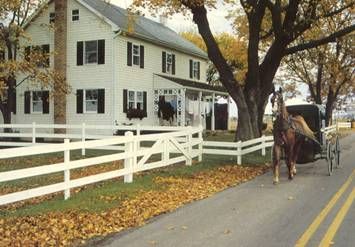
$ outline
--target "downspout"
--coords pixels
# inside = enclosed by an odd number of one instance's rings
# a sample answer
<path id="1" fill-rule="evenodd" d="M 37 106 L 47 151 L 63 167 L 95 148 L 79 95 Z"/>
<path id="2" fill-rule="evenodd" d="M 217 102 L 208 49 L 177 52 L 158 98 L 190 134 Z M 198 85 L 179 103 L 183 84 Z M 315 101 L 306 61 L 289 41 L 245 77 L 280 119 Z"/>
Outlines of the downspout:
<path id="1" fill-rule="evenodd" d="M 119 29 L 115 31 L 114 32 L 112 38 L 112 86 L 113 91 L 112 94 L 113 95 L 112 100 L 112 124 L 114 125 L 119 122 L 118 121 L 118 100 L 119 96 L 118 87 L 118 82 L 117 77 L 118 79 L 117 71 L 117 67 L 116 44 L 115 40 L 116 41 L 118 36 L 121 35 L 122 31 L 123 30 Z"/>

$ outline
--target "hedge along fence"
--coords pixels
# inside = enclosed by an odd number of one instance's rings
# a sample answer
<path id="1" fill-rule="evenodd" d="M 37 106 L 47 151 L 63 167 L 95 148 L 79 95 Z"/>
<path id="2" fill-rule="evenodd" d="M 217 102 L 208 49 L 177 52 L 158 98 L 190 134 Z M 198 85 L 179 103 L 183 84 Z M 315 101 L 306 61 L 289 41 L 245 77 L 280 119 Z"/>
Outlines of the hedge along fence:
<path id="1" fill-rule="evenodd" d="M 0 205 L 3 205 L 27 199 L 57 192 L 64 191 L 64 199 L 70 198 L 70 189 L 111 179 L 123 176 L 125 183 L 133 183 L 133 173 L 139 172 L 183 162 L 187 165 L 191 165 L 193 159 L 197 157 L 200 162 L 202 159 L 202 128 L 193 128 L 189 127 L 184 130 L 160 134 L 151 134 L 134 136 L 132 132 L 126 132 L 125 136 L 116 137 L 99 140 L 71 142 L 66 138 L 63 144 L 50 144 L 38 146 L 4 149 L 0 150 L 0 159 L 4 159 L 60 152 L 64 152 L 64 162 L 29 168 L 3 172 L 0 173 L 0 182 L 5 182 L 37 176 L 46 175 L 59 172 L 63 172 L 63 182 L 48 185 L 0 196 Z M 70 170 L 87 167 L 119 160 L 124 160 L 124 168 L 112 171 L 70 180 Z M 96 149 L 100 147 L 120 145 L 124 145 L 124 151 L 120 151 L 116 154 L 104 155 L 97 157 L 71 161 L 70 154 L 71 150 L 86 149 Z M 153 142 L 152 146 L 141 148 L 138 144 L 143 141 Z M 153 154 L 160 154 L 158 161 L 148 161 Z M 171 153 L 177 153 L 177 156 L 172 157 Z"/>
<path id="2" fill-rule="evenodd" d="M 261 149 L 261 153 L 264 157 L 266 154 L 266 148 L 273 146 L 273 136 L 262 136 L 262 137 L 250 140 L 244 142 L 238 141 L 240 142 L 226 142 L 204 141 L 203 144 L 203 153 L 206 154 L 224 155 L 235 156 L 237 157 L 237 164 L 242 164 L 242 156 L 246 154 L 254 152 Z"/>

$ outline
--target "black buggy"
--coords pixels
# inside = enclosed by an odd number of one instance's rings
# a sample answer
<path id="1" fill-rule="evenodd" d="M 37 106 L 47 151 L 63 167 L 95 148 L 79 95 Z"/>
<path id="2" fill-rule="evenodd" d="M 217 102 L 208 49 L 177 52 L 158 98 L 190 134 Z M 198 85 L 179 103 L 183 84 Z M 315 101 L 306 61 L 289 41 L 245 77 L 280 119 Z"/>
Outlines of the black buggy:
<path id="1" fill-rule="evenodd" d="M 331 175 L 333 171 L 333 167 L 340 167 L 340 147 L 339 138 L 336 125 L 325 127 L 325 109 L 323 106 L 314 104 L 303 104 L 301 105 L 292 105 L 286 107 L 289 114 L 294 115 L 301 115 L 304 119 L 310 128 L 315 134 L 316 140 L 306 140 L 302 146 L 301 150 L 298 155 L 297 159 L 297 163 L 301 164 L 313 162 L 319 159 L 325 159 L 327 162 L 329 175 Z"/>

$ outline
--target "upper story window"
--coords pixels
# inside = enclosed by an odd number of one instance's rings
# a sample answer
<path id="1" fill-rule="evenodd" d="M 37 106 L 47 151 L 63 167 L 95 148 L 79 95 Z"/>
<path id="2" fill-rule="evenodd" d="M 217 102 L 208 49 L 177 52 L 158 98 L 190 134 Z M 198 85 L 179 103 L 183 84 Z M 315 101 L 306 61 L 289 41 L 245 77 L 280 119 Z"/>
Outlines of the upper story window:
<path id="1" fill-rule="evenodd" d="M 143 97 L 143 91 L 128 91 L 128 109 L 136 109 L 143 110 L 143 106 L 144 102 Z"/>
<path id="2" fill-rule="evenodd" d="M 140 65 L 140 47 L 137 45 L 133 45 L 133 64 L 136 65 Z"/>
<path id="3" fill-rule="evenodd" d="M 49 15 L 49 23 L 54 23 L 55 21 L 55 15 L 56 17 L 55 12 L 51 12 Z"/>
<path id="4" fill-rule="evenodd" d="M 175 72 L 175 54 L 165 52 L 164 50 L 162 53 L 162 72 L 164 73 L 173 74 L 174 76 Z"/>
<path id="5" fill-rule="evenodd" d="M 79 9 L 74 9 L 76 10 L 72 10 L 72 21 L 79 21 L 80 17 L 79 19 Z"/>
<path id="6" fill-rule="evenodd" d="M 25 47 L 25 53 L 24 57 L 26 61 L 30 62 L 31 58 L 35 60 L 33 61 L 36 61 L 38 67 L 49 67 L 50 65 L 50 45 L 48 44 L 44 44 L 46 45 L 36 46 L 29 46 Z"/>
<path id="7" fill-rule="evenodd" d="M 199 81 L 200 77 L 200 63 L 199 61 L 195 61 L 191 59 L 190 60 L 190 78 L 193 79 L 198 79 Z"/>
<path id="8" fill-rule="evenodd" d="M 98 57 L 98 44 L 97 40 L 93 40 L 95 41 L 87 41 L 83 44 L 85 44 L 85 64 L 97 63 Z"/>
<path id="9" fill-rule="evenodd" d="M 105 64 L 105 40 L 95 40 L 91 41 L 81 41 L 77 42 L 77 65 L 80 66 L 84 64 Z"/>
<path id="10" fill-rule="evenodd" d="M 129 66 L 136 65 L 141 67 L 139 68 L 144 68 L 144 46 L 131 43 L 132 42 L 127 42 L 127 65 Z"/>

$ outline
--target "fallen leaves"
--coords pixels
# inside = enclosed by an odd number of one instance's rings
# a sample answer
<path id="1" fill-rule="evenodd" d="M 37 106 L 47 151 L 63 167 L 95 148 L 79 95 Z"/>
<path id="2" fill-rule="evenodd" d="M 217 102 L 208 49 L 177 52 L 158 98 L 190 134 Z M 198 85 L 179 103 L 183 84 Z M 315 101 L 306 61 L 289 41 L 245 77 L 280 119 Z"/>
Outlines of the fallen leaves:
<path id="1" fill-rule="evenodd" d="M 77 210 L 64 212 L 53 212 L 42 215 L 0 219 L 0 243 L 5 246 L 67 246 L 76 243 L 80 243 L 96 236 L 104 236 L 110 233 L 121 231 L 128 228 L 143 225 L 150 218 L 166 212 L 172 211 L 184 204 L 210 196 L 217 192 L 251 179 L 265 172 L 267 168 L 263 167 L 226 166 L 217 169 L 204 171 L 188 177 L 155 177 L 154 182 L 160 185 L 164 185 L 165 190 L 159 190 L 141 191 L 135 198 L 127 199 L 120 204 L 113 208 L 104 212 L 90 212 Z M 102 196 L 102 199 L 109 202 L 114 200 L 121 195 L 115 196 Z M 181 230 L 187 230 L 188 226 L 181 226 Z M 170 225 L 167 230 L 173 230 L 176 228 Z M 230 234 L 230 230 L 227 229 L 223 234 Z M 157 245 L 152 239 L 151 245 Z"/>

